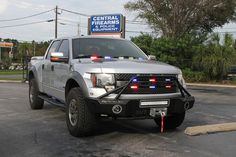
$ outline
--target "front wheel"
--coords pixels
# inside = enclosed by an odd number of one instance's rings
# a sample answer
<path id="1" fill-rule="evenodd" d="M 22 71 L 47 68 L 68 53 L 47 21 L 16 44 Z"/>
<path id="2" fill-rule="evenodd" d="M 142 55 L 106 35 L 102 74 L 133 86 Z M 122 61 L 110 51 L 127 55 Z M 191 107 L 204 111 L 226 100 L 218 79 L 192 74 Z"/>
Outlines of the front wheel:
<path id="1" fill-rule="evenodd" d="M 43 108 L 44 100 L 39 97 L 39 93 L 40 94 L 36 80 L 34 78 L 30 80 L 29 85 L 29 102 L 32 109 L 41 109 Z"/>
<path id="2" fill-rule="evenodd" d="M 96 123 L 95 115 L 90 111 L 88 106 L 87 102 L 86 102 L 82 92 L 79 87 L 77 87 L 72 89 L 71 89 L 67 97 L 66 118 L 66 120 L 67 126 L 71 135 L 76 137 L 87 136 L 91 134 L 94 130 Z"/>
<path id="3" fill-rule="evenodd" d="M 168 116 L 164 117 L 164 129 L 174 129 L 178 127 L 183 123 L 185 116 L 185 111 L 184 113 L 180 113 L 171 115 L 166 115 Z M 161 127 L 161 117 L 157 117 L 159 118 L 155 118 L 154 120 L 159 127 Z"/>

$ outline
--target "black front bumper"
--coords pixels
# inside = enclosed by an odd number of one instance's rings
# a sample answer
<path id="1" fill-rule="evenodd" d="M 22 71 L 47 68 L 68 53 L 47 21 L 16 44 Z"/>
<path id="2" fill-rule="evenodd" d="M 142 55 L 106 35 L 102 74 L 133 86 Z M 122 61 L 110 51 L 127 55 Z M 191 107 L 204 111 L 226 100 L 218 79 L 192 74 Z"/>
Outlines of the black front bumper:
<path id="1" fill-rule="evenodd" d="M 109 92 L 95 99 L 89 98 L 87 99 L 89 106 L 90 110 L 96 114 L 104 114 L 115 117 L 150 117 L 150 109 L 153 108 L 159 108 L 159 106 L 155 105 L 156 106 L 148 107 L 144 108 L 140 107 L 140 101 L 144 99 L 139 100 L 137 99 L 133 100 L 133 99 L 129 100 L 125 99 L 120 99 L 121 96 L 131 83 L 133 79 L 132 77 L 128 83 Z M 171 97 L 166 99 L 170 102 L 169 103 L 165 108 L 167 108 L 167 113 L 168 115 L 178 113 L 182 113 L 186 111 L 187 110 L 192 108 L 195 101 L 195 99 L 179 82 L 177 78 L 174 79 L 175 83 L 179 90 L 180 94 L 178 97 Z M 122 111 L 116 114 L 112 108 L 116 105 L 119 105 L 119 108 L 122 108 Z M 107 99 L 107 97 L 111 94 L 116 94 L 115 98 L 111 99 Z M 155 99 L 150 99 L 145 101 L 153 101 L 160 100 L 157 98 Z"/>
<path id="2" fill-rule="evenodd" d="M 157 108 L 155 107 L 148 107 L 144 108 L 140 107 L 140 100 L 103 100 L 105 101 L 98 99 L 91 99 L 87 99 L 89 106 L 90 110 L 94 113 L 98 115 L 104 114 L 113 117 L 145 117 L 150 118 L 150 108 Z M 192 108 L 195 100 L 193 96 L 185 97 L 180 97 L 182 96 L 175 98 L 170 98 L 169 101 L 170 102 L 167 108 L 167 111 L 168 115 L 179 113 L 182 113 Z M 114 113 L 112 109 L 114 105 L 119 105 L 122 107 L 122 111 L 118 114 Z M 159 99 L 149 99 L 149 101 L 154 101 Z"/>

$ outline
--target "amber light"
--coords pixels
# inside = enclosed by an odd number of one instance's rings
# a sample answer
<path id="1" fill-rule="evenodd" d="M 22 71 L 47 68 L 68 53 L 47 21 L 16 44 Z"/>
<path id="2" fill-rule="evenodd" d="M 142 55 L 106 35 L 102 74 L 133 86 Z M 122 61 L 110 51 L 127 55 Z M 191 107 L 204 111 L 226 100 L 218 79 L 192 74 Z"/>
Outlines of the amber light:
<path id="1" fill-rule="evenodd" d="M 55 57 L 51 58 L 51 60 L 55 61 L 59 61 L 61 59 L 59 58 L 53 58 Z"/>
<path id="2" fill-rule="evenodd" d="M 97 86 L 97 79 L 95 74 L 91 74 L 91 80 L 94 88 L 95 87 Z"/>

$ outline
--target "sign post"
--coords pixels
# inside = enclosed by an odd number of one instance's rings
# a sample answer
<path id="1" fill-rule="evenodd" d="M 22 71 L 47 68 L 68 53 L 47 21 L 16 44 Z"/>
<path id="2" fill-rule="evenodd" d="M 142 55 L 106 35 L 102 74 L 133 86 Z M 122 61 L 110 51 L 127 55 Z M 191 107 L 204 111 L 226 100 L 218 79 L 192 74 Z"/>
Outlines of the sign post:
<path id="1" fill-rule="evenodd" d="M 94 15 L 89 18 L 88 23 L 89 27 L 88 28 L 88 35 L 93 35 L 106 36 L 110 36 L 122 38 L 125 38 L 125 17 L 121 14 L 111 14 L 107 15 Z"/>
<path id="2" fill-rule="evenodd" d="M 0 63 L 2 61 L 1 54 L 1 46 L 0 49 Z"/>

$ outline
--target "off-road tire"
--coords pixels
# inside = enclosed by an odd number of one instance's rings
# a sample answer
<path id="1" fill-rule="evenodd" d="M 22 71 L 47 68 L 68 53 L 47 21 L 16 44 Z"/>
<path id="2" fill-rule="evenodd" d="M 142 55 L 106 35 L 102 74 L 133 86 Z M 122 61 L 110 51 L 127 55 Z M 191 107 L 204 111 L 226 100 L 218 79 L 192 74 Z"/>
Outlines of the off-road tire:
<path id="1" fill-rule="evenodd" d="M 171 130 L 172 130 L 178 127 L 183 123 L 185 116 L 185 111 L 184 113 L 176 114 L 168 115 L 165 117 L 164 118 L 164 129 Z M 158 117 L 154 119 L 154 120 L 159 127 L 161 127 L 161 117 Z"/>
<path id="2" fill-rule="evenodd" d="M 30 80 L 29 85 L 29 99 L 30 107 L 34 110 L 38 109 L 42 109 L 44 104 L 44 100 L 40 98 L 39 99 L 39 94 L 40 94 L 36 80 L 34 78 Z"/>
<path id="3" fill-rule="evenodd" d="M 66 121 L 68 129 L 71 135 L 76 137 L 80 137 L 92 135 L 96 125 L 96 121 L 95 114 L 92 113 L 89 109 L 89 107 L 81 90 L 79 87 L 75 87 L 77 88 L 72 88 L 69 92 L 67 97 L 66 100 L 67 105 L 66 106 Z M 78 111 L 77 112 L 74 117 L 76 117 L 77 120 L 72 124 L 70 117 L 72 110 L 71 112 L 70 105 L 72 103 L 74 103 L 76 107 L 76 109 L 73 108 L 74 111 Z"/>

